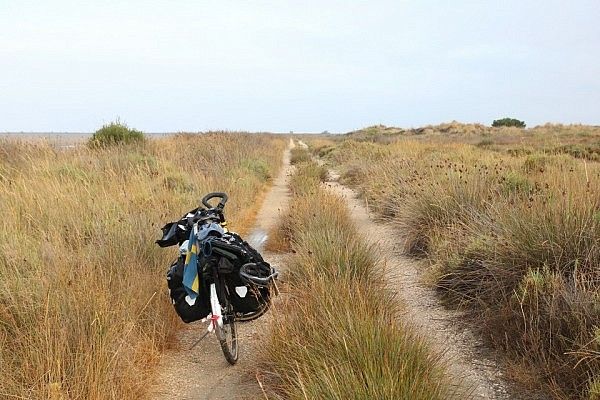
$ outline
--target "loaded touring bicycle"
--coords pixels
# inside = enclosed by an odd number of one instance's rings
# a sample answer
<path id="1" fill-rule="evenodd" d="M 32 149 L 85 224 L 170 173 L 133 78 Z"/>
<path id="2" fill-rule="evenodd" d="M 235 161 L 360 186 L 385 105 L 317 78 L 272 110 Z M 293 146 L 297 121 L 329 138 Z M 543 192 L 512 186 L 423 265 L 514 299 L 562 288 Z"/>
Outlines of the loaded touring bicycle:
<path id="1" fill-rule="evenodd" d="M 211 332 L 215 332 L 227 361 L 231 364 L 235 364 L 238 358 L 238 348 L 236 332 L 236 322 L 250 321 L 262 316 L 269 308 L 271 295 L 277 273 L 262 257 L 259 252 L 252 247 L 237 234 L 228 230 L 224 212 L 228 197 L 225 193 L 208 193 L 201 201 L 203 205 L 189 212 L 178 221 L 169 223 L 162 228 L 163 237 L 155 242 L 162 247 L 179 245 L 179 256 L 167 272 L 167 279 L 171 299 L 177 313 L 184 322 L 188 323 L 208 318 L 209 323 L 207 331 L 196 343 Z M 220 199 L 215 207 L 208 202 L 213 199 Z"/>

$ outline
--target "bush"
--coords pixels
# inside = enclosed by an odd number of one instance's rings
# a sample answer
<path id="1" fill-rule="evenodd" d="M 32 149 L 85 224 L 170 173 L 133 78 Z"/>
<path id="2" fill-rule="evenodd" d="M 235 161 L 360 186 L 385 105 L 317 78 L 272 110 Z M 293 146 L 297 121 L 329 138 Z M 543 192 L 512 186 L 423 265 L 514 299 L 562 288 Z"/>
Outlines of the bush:
<path id="1" fill-rule="evenodd" d="M 126 124 L 116 121 L 105 125 L 100 129 L 95 132 L 88 142 L 88 146 L 93 148 L 111 146 L 111 145 L 135 143 L 141 143 L 145 141 L 145 137 L 142 132 L 134 129 L 130 129 Z"/>
<path id="2" fill-rule="evenodd" d="M 272 177 L 269 164 L 265 160 L 261 159 L 251 158 L 253 159 L 246 159 L 242 161 L 242 166 L 255 175 L 259 178 L 261 182 L 267 182 Z"/>
<path id="3" fill-rule="evenodd" d="M 504 119 L 494 120 L 492 124 L 492 127 L 510 127 L 525 128 L 526 126 L 525 122 L 512 118 L 502 118 Z"/>
<path id="4" fill-rule="evenodd" d="M 309 153 L 307 149 L 299 147 L 298 147 L 291 149 L 291 161 L 290 159 L 291 164 L 298 164 L 304 162 L 310 161 L 311 159 L 310 153 Z"/>

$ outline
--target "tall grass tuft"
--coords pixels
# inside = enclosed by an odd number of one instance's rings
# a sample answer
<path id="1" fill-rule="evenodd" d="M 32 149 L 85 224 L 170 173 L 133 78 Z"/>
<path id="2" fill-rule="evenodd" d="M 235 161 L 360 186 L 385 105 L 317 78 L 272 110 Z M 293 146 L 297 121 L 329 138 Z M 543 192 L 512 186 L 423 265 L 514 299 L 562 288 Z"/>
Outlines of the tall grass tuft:
<path id="1" fill-rule="evenodd" d="M 399 308 L 391 292 L 387 289 L 374 251 L 362 241 L 352 221 L 344 200 L 320 188 L 321 176 L 317 171 L 321 168 L 312 163 L 300 164 L 291 185 L 294 194 L 288 214 L 282 225 L 295 253 L 294 259 L 289 268 L 289 297 L 273 316 L 271 342 L 267 347 L 263 366 L 272 398 L 307 399 L 447 399 L 453 395 L 440 360 L 410 328 L 398 321 Z"/>
<path id="2" fill-rule="evenodd" d="M 291 149 L 291 161 L 290 159 L 291 164 L 298 164 L 304 162 L 310 161 L 310 154 L 302 148 L 298 147 Z"/>
<path id="3" fill-rule="evenodd" d="M 272 155 L 283 152 L 284 140 L 266 136 L 218 133 L 199 136 L 186 136 L 148 141 L 144 146 L 114 146 L 92 149 L 85 147 L 68 150 L 57 150 L 43 143 L 27 144 L 0 141 L 0 307 L 0 398 L 71 399 L 107 399 L 144 398 L 158 357 L 168 338 L 179 325 L 169 300 L 164 279 L 165 271 L 176 254 L 158 248 L 153 241 L 159 237 L 161 224 L 175 219 L 198 204 L 198 199 L 208 191 L 226 191 L 230 196 L 227 210 L 234 230 L 248 229 L 259 204 L 255 204 L 268 184 L 264 176 L 276 174 L 280 161 Z"/>

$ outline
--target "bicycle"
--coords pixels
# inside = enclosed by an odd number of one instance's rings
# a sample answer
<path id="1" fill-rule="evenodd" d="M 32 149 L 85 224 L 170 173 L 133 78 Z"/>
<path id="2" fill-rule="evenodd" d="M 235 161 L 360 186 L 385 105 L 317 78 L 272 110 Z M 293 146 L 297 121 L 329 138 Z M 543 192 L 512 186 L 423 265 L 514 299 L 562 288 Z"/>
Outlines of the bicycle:
<path id="1" fill-rule="evenodd" d="M 277 276 L 277 272 L 253 249 L 237 235 L 228 231 L 227 224 L 223 211 L 228 199 L 227 194 L 219 192 L 206 194 L 201 201 L 206 209 L 198 208 L 194 213 L 187 216 L 187 226 L 191 228 L 190 239 L 180 247 L 181 253 L 185 249 L 188 253 L 195 246 L 197 252 L 202 251 L 204 261 L 210 260 L 199 266 L 201 258 L 197 258 L 195 267 L 198 275 L 202 275 L 204 281 L 209 284 L 210 313 L 208 317 L 209 325 L 207 331 L 192 347 L 197 344 L 210 333 L 214 331 L 224 355 L 229 364 L 236 364 L 238 357 L 237 328 L 235 323 L 253 320 L 264 314 L 269 309 L 268 290 Z M 242 254 L 251 253 L 246 257 L 259 262 L 249 262 L 242 265 L 237 272 L 240 282 L 258 293 L 263 287 L 262 297 L 267 289 L 267 301 L 255 305 L 251 311 L 244 309 L 240 305 L 239 297 L 233 291 L 245 286 L 235 286 L 235 268 L 232 268 L 222 259 L 236 250 L 232 245 L 216 240 L 226 234 L 248 246 L 242 250 Z M 220 199 L 219 203 L 214 207 L 208 202 L 215 198 Z M 241 312 L 236 310 L 236 304 L 242 308 Z"/>

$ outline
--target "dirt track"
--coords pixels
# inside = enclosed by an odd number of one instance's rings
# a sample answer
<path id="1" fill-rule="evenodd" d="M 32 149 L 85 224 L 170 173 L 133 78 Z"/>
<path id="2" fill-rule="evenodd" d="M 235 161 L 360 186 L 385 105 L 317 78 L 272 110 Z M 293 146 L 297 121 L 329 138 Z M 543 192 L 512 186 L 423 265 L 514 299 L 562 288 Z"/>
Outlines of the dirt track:
<path id="1" fill-rule="evenodd" d="M 269 312 L 260 319 L 238 325 L 239 360 L 235 366 L 230 366 L 224 358 L 214 333 L 209 335 L 193 349 L 189 350 L 192 345 L 206 329 L 206 324 L 198 322 L 190 324 L 177 334 L 175 348 L 164 354 L 158 368 L 159 375 L 152 390 L 152 398 L 158 400 L 210 400 L 257 399 L 265 398 L 254 375 L 256 358 L 269 321 Z M 286 208 L 289 200 L 288 179 L 291 170 L 290 163 L 290 152 L 291 145 L 284 153 L 283 167 L 266 197 L 258 216 L 254 230 L 249 236 L 261 236 L 276 224 L 280 215 Z M 262 252 L 264 258 L 278 269 L 285 263 L 285 256 Z"/>
<path id="2" fill-rule="evenodd" d="M 328 188 L 345 199 L 352 214 L 355 224 L 359 227 L 366 241 L 378 248 L 383 260 L 386 275 L 390 282 L 390 287 L 396 294 L 404 307 L 403 319 L 413 324 L 434 349 L 445 355 L 450 374 L 455 378 L 457 392 L 462 394 L 460 398 L 507 400 L 512 399 L 541 399 L 542 397 L 523 394 L 503 379 L 503 368 L 494 355 L 467 327 L 460 323 L 460 313 L 443 307 L 436 297 L 434 291 L 422 283 L 422 269 L 417 261 L 401 255 L 401 246 L 396 229 L 388 224 L 373 221 L 363 203 L 354 191 L 337 183 L 337 174 L 331 173 L 332 182 L 327 183 Z"/>

